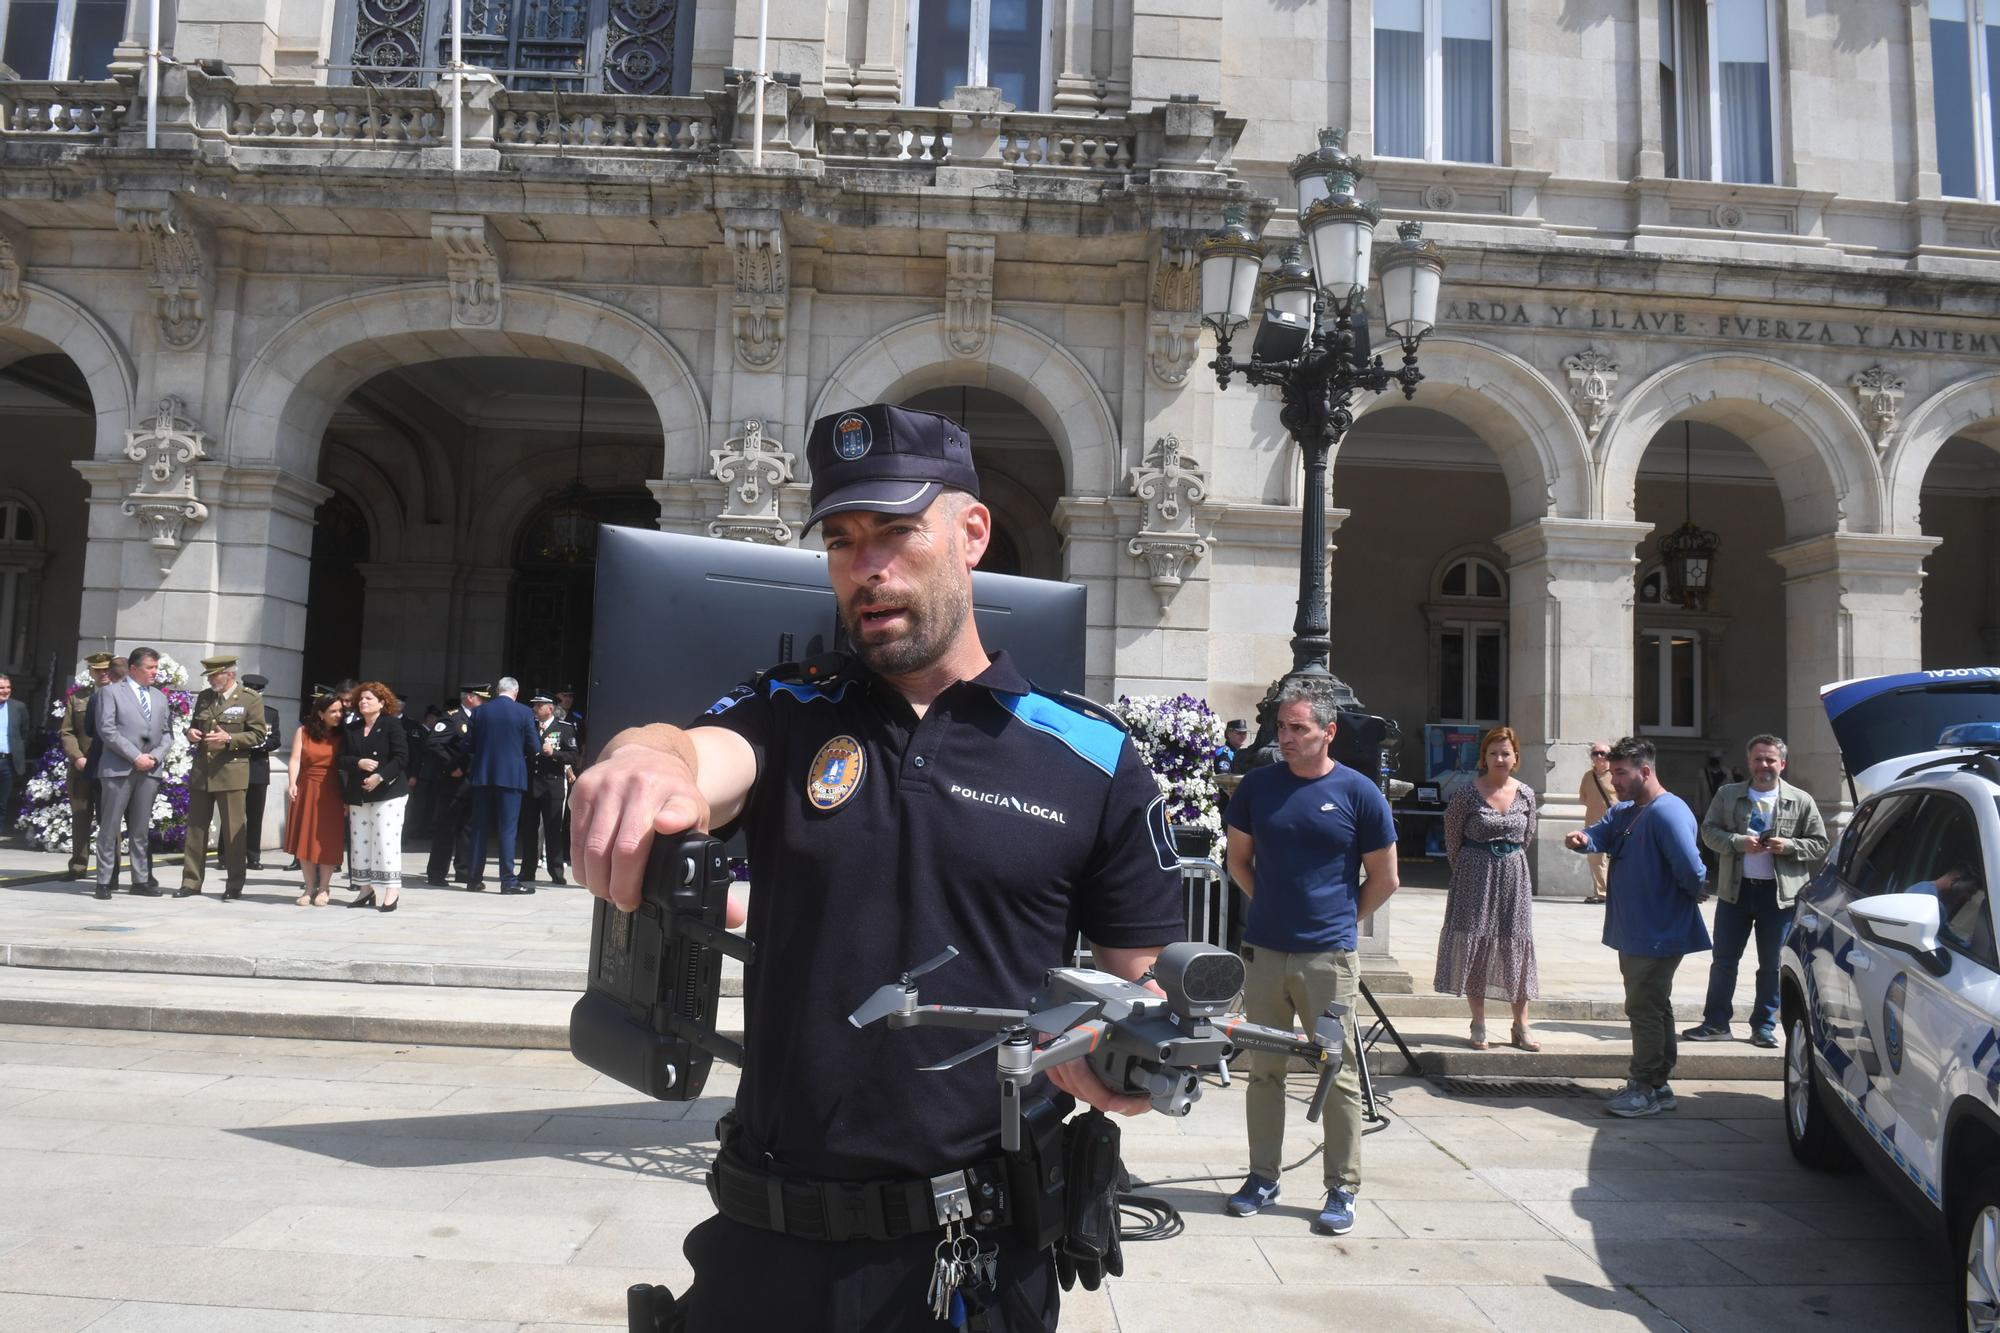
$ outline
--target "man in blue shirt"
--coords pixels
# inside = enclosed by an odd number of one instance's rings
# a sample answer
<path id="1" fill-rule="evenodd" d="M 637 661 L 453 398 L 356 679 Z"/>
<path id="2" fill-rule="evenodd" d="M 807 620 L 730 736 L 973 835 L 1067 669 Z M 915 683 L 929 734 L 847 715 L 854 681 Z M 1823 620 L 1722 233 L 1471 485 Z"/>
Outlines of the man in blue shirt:
<path id="1" fill-rule="evenodd" d="M 1696 820 L 1686 803 L 1659 784 L 1655 748 L 1649 741 L 1625 736 L 1610 748 L 1610 778 L 1618 801 L 1596 823 L 1566 836 L 1565 845 L 1573 851 L 1608 855 L 1610 891 L 1602 942 L 1618 952 L 1631 1031 L 1630 1081 L 1610 1101 L 1607 1110 L 1622 1117 L 1647 1116 L 1675 1108 L 1676 1101 L 1668 1080 L 1676 1060 L 1676 1040 L 1671 1002 L 1673 978 L 1685 954 L 1709 950 L 1712 944 L 1698 908 L 1706 899 Z"/>
<path id="2" fill-rule="evenodd" d="M 1355 953 L 1359 923 L 1398 888 L 1395 829 L 1387 799 L 1365 775 L 1336 763 L 1328 752 L 1336 729 L 1337 704 L 1324 683 L 1295 679 L 1281 686 L 1275 701 L 1281 763 L 1246 774 L 1226 811 L 1229 877 L 1252 899 L 1242 949 L 1246 965 L 1245 1010 L 1254 1023 L 1289 1029 L 1296 1017 L 1308 1030 L 1332 1000 L 1355 1006 L 1361 977 Z M 1278 1198 L 1284 1125 L 1286 1056 L 1253 1053 L 1246 1094 L 1251 1173 L 1227 1206 L 1237 1216 L 1253 1216 Z M 1317 1233 L 1337 1235 L 1350 1231 L 1360 1179 L 1361 1097 L 1357 1064 L 1350 1060 L 1342 1068 L 1324 1113 L 1326 1203 L 1312 1225 Z"/>

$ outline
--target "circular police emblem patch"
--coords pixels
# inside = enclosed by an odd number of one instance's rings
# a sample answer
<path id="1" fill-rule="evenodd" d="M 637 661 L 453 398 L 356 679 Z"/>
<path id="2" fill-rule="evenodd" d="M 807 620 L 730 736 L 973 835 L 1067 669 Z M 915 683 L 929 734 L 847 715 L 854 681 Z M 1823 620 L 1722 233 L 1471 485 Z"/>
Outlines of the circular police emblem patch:
<path id="1" fill-rule="evenodd" d="M 1907 974 L 1900 973 L 1890 982 L 1884 1002 L 1884 1040 L 1885 1050 L 1892 1073 L 1900 1074 L 1904 1059 L 1903 1013 L 1907 994 Z"/>
<path id="2" fill-rule="evenodd" d="M 841 459 L 853 462 L 864 456 L 872 445 L 872 430 L 867 420 L 860 415 L 850 413 L 843 416 L 836 422 L 833 433 L 834 450 Z"/>
<path id="3" fill-rule="evenodd" d="M 865 773 L 865 755 L 856 738 L 844 735 L 832 739 L 822 746 L 812 762 L 806 789 L 809 800 L 819 810 L 832 810 L 844 804 L 859 787 Z"/>

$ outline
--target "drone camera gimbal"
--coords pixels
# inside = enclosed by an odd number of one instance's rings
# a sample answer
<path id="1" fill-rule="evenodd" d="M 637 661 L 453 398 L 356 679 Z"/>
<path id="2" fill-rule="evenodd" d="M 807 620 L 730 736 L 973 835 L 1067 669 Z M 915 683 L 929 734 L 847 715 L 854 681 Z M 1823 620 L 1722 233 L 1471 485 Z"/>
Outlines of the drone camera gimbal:
<path id="1" fill-rule="evenodd" d="M 1319 1067 L 1319 1079 L 1307 1116 L 1317 1122 L 1332 1081 L 1343 1063 L 1349 1006 L 1333 1003 L 1318 1019 L 1310 1036 L 1251 1023 L 1226 1011 L 1243 986 L 1244 966 L 1235 953 L 1210 945 L 1184 941 L 1163 949 L 1154 968 L 1158 991 L 1099 970 L 1081 968 L 1051 968 L 1032 1011 L 920 1003 L 915 980 L 958 956 L 952 947 L 876 990 L 849 1018 L 857 1028 L 882 1019 L 891 1027 L 940 1026 L 989 1031 L 995 1035 L 926 1069 L 940 1071 L 995 1050 L 1002 1107 L 1002 1143 L 1007 1152 L 1019 1150 L 1021 1093 L 1036 1075 L 1058 1065 L 1082 1059 L 1113 1092 L 1148 1097 L 1154 1109 L 1175 1116 L 1187 1115 L 1200 1094 L 1200 1074 L 1242 1049 L 1298 1056 Z"/>

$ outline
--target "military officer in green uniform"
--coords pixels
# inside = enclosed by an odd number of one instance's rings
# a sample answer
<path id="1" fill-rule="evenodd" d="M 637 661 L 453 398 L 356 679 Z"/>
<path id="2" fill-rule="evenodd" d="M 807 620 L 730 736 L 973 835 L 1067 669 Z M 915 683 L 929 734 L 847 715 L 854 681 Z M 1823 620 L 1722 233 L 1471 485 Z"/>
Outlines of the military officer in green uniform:
<path id="1" fill-rule="evenodd" d="M 71 848 L 67 876 L 71 881 L 83 878 L 89 870 L 97 798 L 96 763 L 100 746 L 90 721 L 90 704 L 97 689 L 110 681 L 111 654 L 99 651 L 84 658 L 91 682 L 73 691 L 66 700 L 63 718 L 58 727 L 59 741 L 67 761 L 66 784 L 72 816 Z"/>
<path id="2" fill-rule="evenodd" d="M 250 762 L 269 732 L 261 694 L 238 683 L 235 656 L 212 656 L 201 660 L 208 685 L 195 700 L 186 737 L 194 750 L 189 777 L 189 802 L 182 885 L 175 898 L 201 894 L 210 823 L 217 811 L 221 817 L 222 856 L 226 870 L 225 902 L 241 898 L 247 872 L 246 805 Z"/>

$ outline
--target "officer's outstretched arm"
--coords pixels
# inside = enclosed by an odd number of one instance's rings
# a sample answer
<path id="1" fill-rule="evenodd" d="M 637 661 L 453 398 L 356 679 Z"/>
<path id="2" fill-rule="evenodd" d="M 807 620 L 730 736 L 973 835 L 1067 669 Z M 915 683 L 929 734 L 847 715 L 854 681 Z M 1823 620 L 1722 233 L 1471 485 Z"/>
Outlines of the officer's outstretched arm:
<path id="1" fill-rule="evenodd" d="M 578 881 L 625 911 L 636 909 L 652 838 L 724 824 L 740 813 L 756 776 L 756 758 L 747 740 L 723 728 L 703 727 L 692 730 L 657 724 L 623 731 L 608 744 L 599 759 L 579 777 L 571 799 L 572 847 Z"/>

